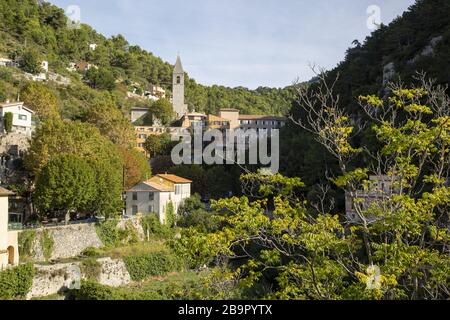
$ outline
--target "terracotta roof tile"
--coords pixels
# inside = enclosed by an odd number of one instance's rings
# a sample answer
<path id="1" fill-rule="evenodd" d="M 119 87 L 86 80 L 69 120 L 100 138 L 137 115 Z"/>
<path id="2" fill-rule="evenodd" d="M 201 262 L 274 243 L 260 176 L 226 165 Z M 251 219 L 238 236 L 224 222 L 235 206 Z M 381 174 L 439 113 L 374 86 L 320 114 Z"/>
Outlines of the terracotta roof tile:
<path id="1" fill-rule="evenodd" d="M 174 189 L 166 185 L 162 184 L 159 183 L 154 181 L 148 180 L 143 183 L 161 192 L 170 192 L 174 191 Z"/>
<path id="2" fill-rule="evenodd" d="M 285 117 L 274 116 L 260 115 L 240 115 L 239 118 L 239 120 L 266 120 L 270 121 L 271 120 L 282 121 L 286 121 L 289 120 Z"/>
<path id="3" fill-rule="evenodd" d="M 155 177 L 159 177 L 163 179 L 164 179 L 173 183 L 178 183 L 183 184 L 192 183 L 192 181 L 172 174 L 159 174 Z"/>

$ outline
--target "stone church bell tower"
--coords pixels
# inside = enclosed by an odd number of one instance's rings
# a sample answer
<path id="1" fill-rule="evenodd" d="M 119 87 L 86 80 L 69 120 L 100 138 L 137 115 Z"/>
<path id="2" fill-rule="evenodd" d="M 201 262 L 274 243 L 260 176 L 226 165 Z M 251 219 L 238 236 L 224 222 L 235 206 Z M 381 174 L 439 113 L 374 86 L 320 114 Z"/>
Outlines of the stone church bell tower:
<path id="1" fill-rule="evenodd" d="M 185 115 L 188 111 L 188 107 L 185 103 L 185 95 L 184 78 L 185 76 L 180 57 L 178 54 L 177 58 L 173 73 L 173 109 L 176 115 L 177 119 L 179 119 Z"/>

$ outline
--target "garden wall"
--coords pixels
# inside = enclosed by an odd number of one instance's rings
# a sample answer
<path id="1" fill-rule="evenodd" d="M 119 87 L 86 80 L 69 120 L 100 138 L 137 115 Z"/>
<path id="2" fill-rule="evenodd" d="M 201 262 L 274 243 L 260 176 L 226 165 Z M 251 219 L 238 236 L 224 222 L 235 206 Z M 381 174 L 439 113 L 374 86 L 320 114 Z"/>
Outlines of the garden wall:
<path id="1" fill-rule="evenodd" d="M 125 263 L 121 260 L 114 260 L 110 258 L 101 258 L 94 261 L 88 264 L 83 264 L 83 262 L 65 263 L 50 265 L 35 265 L 35 274 L 32 286 L 27 296 L 27 299 L 39 298 L 57 294 L 72 289 L 79 289 L 80 281 L 84 279 L 94 280 L 103 285 L 117 287 L 129 284 L 131 281 L 130 275 L 126 268 Z"/>
<path id="2" fill-rule="evenodd" d="M 97 248 L 103 247 L 103 244 L 96 231 L 95 223 L 90 224 L 85 224 L 43 228 L 34 230 L 22 231 L 19 237 L 19 246 L 25 246 L 24 241 L 20 239 L 27 235 L 31 241 L 28 259 L 38 262 L 49 260 L 54 260 L 74 257 L 78 256 L 86 249 L 90 247 Z"/>

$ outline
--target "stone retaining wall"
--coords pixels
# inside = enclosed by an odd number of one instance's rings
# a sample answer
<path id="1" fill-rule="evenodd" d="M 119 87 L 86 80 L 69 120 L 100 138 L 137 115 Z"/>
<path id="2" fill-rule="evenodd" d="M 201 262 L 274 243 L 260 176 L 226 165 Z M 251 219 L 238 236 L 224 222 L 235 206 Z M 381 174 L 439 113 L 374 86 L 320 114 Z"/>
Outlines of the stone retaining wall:
<path id="1" fill-rule="evenodd" d="M 62 293 L 70 289 L 78 290 L 81 280 L 86 278 L 82 271 L 82 262 L 75 262 L 73 263 L 64 263 L 52 265 L 35 265 L 36 272 L 31 289 L 27 296 L 27 299 L 39 298 Z M 114 287 L 124 286 L 131 283 L 131 278 L 125 264 L 122 260 L 114 260 L 110 258 L 104 258 L 96 260 L 100 266 L 97 281 L 101 284 Z"/>
<path id="2" fill-rule="evenodd" d="M 103 244 L 97 234 L 95 224 L 86 224 L 72 225 L 57 227 L 51 227 L 39 229 L 36 230 L 36 237 L 32 247 L 31 258 L 35 261 L 45 261 L 44 253 L 42 249 L 41 236 L 44 231 L 53 239 L 53 248 L 50 259 L 53 260 L 69 258 L 78 256 L 86 249 L 90 247 L 97 248 L 103 247 Z"/>

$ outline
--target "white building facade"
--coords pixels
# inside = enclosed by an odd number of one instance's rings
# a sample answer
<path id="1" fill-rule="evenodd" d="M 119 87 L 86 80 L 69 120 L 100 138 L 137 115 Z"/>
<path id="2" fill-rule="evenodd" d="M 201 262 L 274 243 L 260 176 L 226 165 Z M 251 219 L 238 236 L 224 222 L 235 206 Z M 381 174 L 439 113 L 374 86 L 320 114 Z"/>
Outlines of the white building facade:
<path id="1" fill-rule="evenodd" d="M 8 267 L 18 265 L 19 261 L 18 240 L 18 231 L 8 231 L 9 215 L 9 196 L 13 195 L 13 193 L 5 189 L 0 187 L 0 271 Z"/>
<path id="2" fill-rule="evenodd" d="M 30 137 L 32 132 L 32 116 L 35 112 L 25 106 L 23 102 L 16 102 L 12 103 L 8 103 L 0 104 L 0 133 L 5 133 L 4 119 L 6 114 L 9 113 L 13 114 L 12 132 L 17 133 L 22 133 Z"/>
<path id="3" fill-rule="evenodd" d="M 173 175 L 163 174 L 156 176 L 149 180 L 141 183 L 128 190 L 126 196 L 126 212 L 127 216 L 134 216 L 140 214 L 146 215 L 149 214 L 157 214 L 162 225 L 166 223 L 166 212 L 168 204 L 172 202 L 175 214 L 182 203 L 191 196 L 191 185 L 192 181 Z"/>

